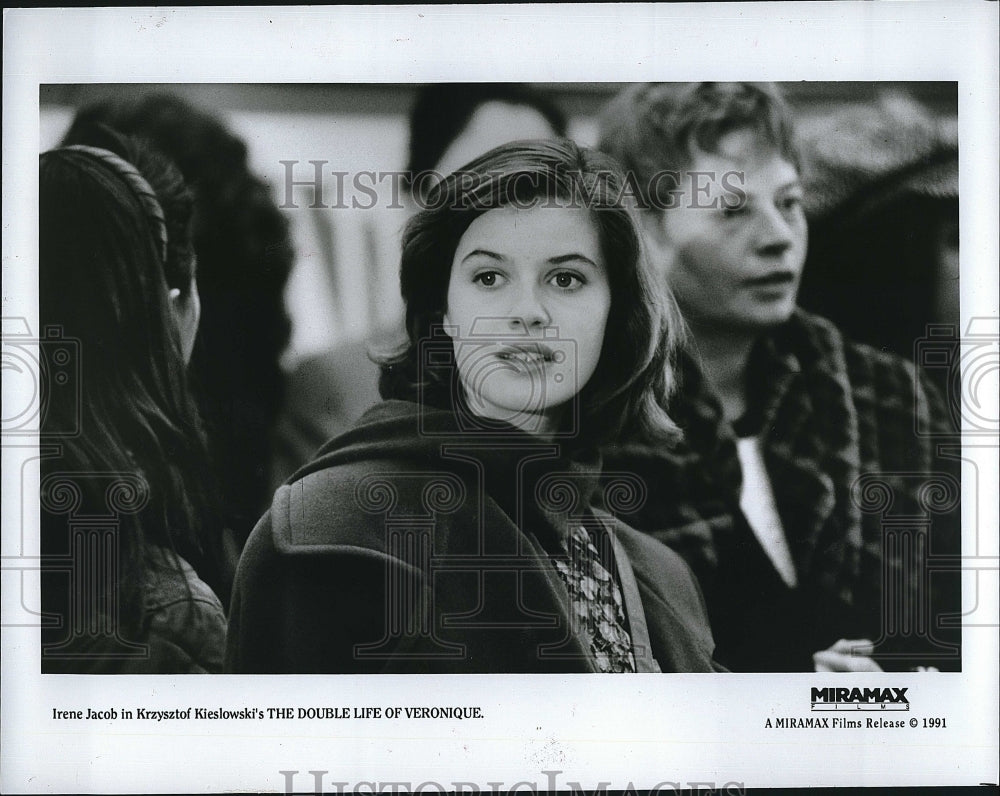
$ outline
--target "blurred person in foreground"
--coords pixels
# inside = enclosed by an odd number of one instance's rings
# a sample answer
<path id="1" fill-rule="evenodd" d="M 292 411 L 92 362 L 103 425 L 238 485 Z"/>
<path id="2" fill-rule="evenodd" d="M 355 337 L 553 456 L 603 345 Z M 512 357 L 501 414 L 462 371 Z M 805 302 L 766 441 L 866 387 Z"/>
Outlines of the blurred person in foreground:
<path id="1" fill-rule="evenodd" d="M 605 469 L 635 473 L 645 480 L 646 504 L 622 518 L 679 551 L 698 575 L 708 602 L 720 662 L 736 671 L 860 671 L 925 667 L 960 669 L 959 573 L 943 571 L 959 552 L 959 486 L 956 462 L 938 457 L 936 434 L 949 433 L 946 410 L 936 391 L 920 383 L 910 362 L 846 339 L 832 323 L 795 307 L 808 239 L 799 163 L 790 114 L 775 86 L 749 83 L 633 85 L 615 99 L 603 117 L 600 148 L 617 157 L 635 179 L 652 256 L 672 289 L 690 329 L 691 343 L 680 362 L 680 386 L 668 409 L 684 433 L 684 442 L 671 448 L 636 437 L 608 447 Z"/>
<path id="2" fill-rule="evenodd" d="M 45 383 L 42 434 L 60 447 L 42 459 L 41 505 L 42 603 L 46 616 L 42 631 L 42 671 L 104 674 L 201 673 L 221 671 L 226 626 L 225 613 L 217 593 L 226 587 L 219 529 L 211 505 L 211 484 L 202 426 L 185 376 L 201 314 L 190 234 L 192 197 L 174 165 L 146 146 L 103 131 L 106 147 L 72 146 L 51 150 L 40 157 L 39 228 L 40 317 L 48 344 L 78 340 L 80 393 L 62 387 L 57 376 Z"/>
<path id="3" fill-rule="evenodd" d="M 229 561 L 233 570 L 242 545 L 271 494 L 270 473 L 273 430 L 284 393 L 284 375 L 278 361 L 289 340 L 291 324 L 284 305 L 284 290 L 294 258 L 288 222 L 277 206 L 266 183 L 249 170 L 246 144 L 212 114 L 170 94 L 150 94 L 134 101 L 101 101 L 80 110 L 62 143 L 91 143 L 100 125 L 148 140 L 177 164 L 194 194 L 193 240 L 198 262 L 197 280 L 203 313 L 190 361 L 191 382 L 205 423 L 213 472 L 221 492 L 219 502 L 225 527 Z"/>

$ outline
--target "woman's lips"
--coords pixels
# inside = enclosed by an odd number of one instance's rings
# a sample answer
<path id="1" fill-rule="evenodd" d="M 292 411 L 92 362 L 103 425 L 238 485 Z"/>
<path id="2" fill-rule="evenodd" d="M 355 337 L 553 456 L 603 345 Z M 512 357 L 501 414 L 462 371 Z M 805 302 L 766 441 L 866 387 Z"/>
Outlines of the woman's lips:
<path id="1" fill-rule="evenodd" d="M 555 351 L 543 343 L 531 343 L 503 344 L 495 355 L 502 361 L 528 364 L 549 363 L 555 361 Z"/>
<path id="2" fill-rule="evenodd" d="M 754 287 L 778 287 L 793 284 L 797 275 L 791 271 L 777 271 L 763 276 L 745 280 L 745 284 Z"/>

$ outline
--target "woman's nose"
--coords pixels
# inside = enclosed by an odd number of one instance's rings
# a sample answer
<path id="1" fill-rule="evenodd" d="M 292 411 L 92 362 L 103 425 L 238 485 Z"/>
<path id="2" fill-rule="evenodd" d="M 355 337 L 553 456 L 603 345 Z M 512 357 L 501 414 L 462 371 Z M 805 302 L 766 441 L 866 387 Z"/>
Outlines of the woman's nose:
<path id="1" fill-rule="evenodd" d="M 764 208 L 759 215 L 757 237 L 757 248 L 760 253 L 780 254 L 792 246 L 795 240 L 796 231 L 793 227 L 793 221 L 785 217 L 777 207 Z"/>
<path id="2" fill-rule="evenodd" d="M 550 325 L 551 317 L 537 288 L 533 286 L 529 287 L 526 286 L 518 292 L 514 303 L 510 311 L 509 322 L 512 327 L 516 327 L 522 325 L 526 328 L 530 328 Z"/>

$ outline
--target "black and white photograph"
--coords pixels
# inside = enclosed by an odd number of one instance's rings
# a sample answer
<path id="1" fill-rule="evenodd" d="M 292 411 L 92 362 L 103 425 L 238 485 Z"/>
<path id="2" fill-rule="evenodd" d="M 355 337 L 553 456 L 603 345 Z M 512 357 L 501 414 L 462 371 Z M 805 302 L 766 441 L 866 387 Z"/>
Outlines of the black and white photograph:
<path id="1" fill-rule="evenodd" d="M 12 10 L 5 12 L 3 407 L 3 792 L 533 792 L 554 790 L 751 793 L 763 788 L 952 786 L 976 794 L 997 788 L 998 417 L 997 58 L 995 5 L 876 3 L 563 6 Z"/>

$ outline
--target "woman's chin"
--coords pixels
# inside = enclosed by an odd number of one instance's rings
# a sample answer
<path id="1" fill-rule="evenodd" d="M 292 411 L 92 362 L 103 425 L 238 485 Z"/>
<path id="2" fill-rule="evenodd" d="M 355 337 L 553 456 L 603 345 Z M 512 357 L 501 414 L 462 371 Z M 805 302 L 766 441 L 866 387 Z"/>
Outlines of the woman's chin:
<path id="1" fill-rule="evenodd" d="M 507 423 L 526 432 L 534 434 L 548 434 L 553 430 L 561 413 L 559 406 L 552 406 L 549 401 L 539 400 L 541 391 L 527 394 L 507 394 L 486 396 L 467 401 L 471 411 L 478 416 L 489 420 Z"/>

